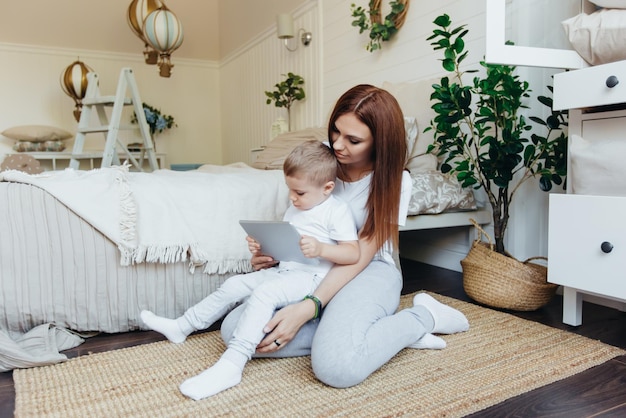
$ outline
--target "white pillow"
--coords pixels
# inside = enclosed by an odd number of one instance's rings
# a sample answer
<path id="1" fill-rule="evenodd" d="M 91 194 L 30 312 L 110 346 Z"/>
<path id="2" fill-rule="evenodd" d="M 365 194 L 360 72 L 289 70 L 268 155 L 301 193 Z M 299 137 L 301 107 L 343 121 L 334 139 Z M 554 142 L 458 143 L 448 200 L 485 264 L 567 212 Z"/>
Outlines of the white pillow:
<path id="1" fill-rule="evenodd" d="M 578 194 L 616 196 L 626 196 L 626 166 L 623 160 L 626 153 L 626 142 L 625 138 L 615 139 L 604 139 L 592 141 L 586 140 L 582 137 L 577 135 L 571 135 L 569 147 L 570 163 L 570 177 L 567 181 L 571 184 L 573 193 Z"/>
<path id="2" fill-rule="evenodd" d="M 256 159 L 250 166 L 259 169 L 277 169 L 282 170 L 284 161 L 288 154 L 298 145 L 308 140 L 315 139 L 322 142 L 327 140 L 327 128 L 309 128 L 303 130 L 288 132 L 279 135 L 274 139 L 258 154 Z"/>
<path id="3" fill-rule="evenodd" d="M 626 0 L 588 0 L 592 3 L 598 5 L 596 6 L 607 8 L 626 9 Z"/>
<path id="4" fill-rule="evenodd" d="M 41 125 L 25 125 L 13 127 L 5 130 L 1 133 L 5 137 L 19 141 L 39 142 L 52 141 L 59 141 L 67 139 L 73 136 L 71 133 L 63 129 L 51 126 Z"/>
<path id="5" fill-rule="evenodd" d="M 580 56 L 591 65 L 596 65 L 618 61 L 626 59 L 626 50 L 624 46 L 626 42 L 626 11 L 617 9 L 601 9 L 588 15 L 583 13 L 566 20 L 562 24 L 570 43 Z"/>
<path id="6" fill-rule="evenodd" d="M 409 215 L 427 214 L 436 214 L 447 211 L 473 210 L 477 207 L 473 192 L 471 188 L 463 188 L 456 178 L 448 173 L 444 174 L 437 170 L 409 174 L 412 180 L 412 192 L 408 212 Z"/>
<path id="7" fill-rule="evenodd" d="M 436 170 L 438 161 L 435 155 L 426 153 L 428 146 L 434 142 L 434 135 L 432 131 L 424 133 L 424 129 L 430 125 L 430 121 L 436 116 L 435 112 L 431 108 L 430 96 L 433 91 L 432 85 L 440 82 L 440 78 L 431 78 L 412 83 L 408 82 L 402 83 L 396 83 L 384 82 L 382 88 L 391 93 L 397 100 L 403 112 L 406 117 L 414 117 L 416 121 L 418 134 L 417 141 L 410 151 L 408 162 L 406 168 L 413 172 Z"/>
<path id="8" fill-rule="evenodd" d="M 417 144 L 418 130 L 418 126 L 417 121 L 415 117 L 411 117 L 405 116 L 404 119 L 404 124 L 406 136 L 406 142 L 408 155 L 411 156 L 415 150 L 414 149 Z"/>
<path id="9" fill-rule="evenodd" d="M 436 156 L 432 154 L 425 154 L 426 150 L 423 145 L 429 146 L 423 142 L 427 137 L 424 133 L 421 138 L 422 142 L 418 141 L 419 135 L 419 126 L 415 117 L 410 117 L 404 116 L 408 158 L 405 167 L 412 173 L 430 171 L 436 169 L 438 161 Z"/>

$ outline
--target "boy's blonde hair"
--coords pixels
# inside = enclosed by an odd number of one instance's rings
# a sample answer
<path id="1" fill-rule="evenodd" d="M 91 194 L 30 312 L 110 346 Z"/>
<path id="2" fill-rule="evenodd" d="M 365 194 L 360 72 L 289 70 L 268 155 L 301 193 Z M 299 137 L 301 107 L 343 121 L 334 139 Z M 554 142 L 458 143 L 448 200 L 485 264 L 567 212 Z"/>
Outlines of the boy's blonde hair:
<path id="1" fill-rule="evenodd" d="M 323 143 L 316 140 L 309 140 L 295 147 L 286 158 L 283 165 L 284 176 L 294 176 L 299 175 L 303 176 L 309 181 L 319 186 L 323 185 L 329 181 L 335 181 L 337 174 L 337 161 L 331 149 Z"/>

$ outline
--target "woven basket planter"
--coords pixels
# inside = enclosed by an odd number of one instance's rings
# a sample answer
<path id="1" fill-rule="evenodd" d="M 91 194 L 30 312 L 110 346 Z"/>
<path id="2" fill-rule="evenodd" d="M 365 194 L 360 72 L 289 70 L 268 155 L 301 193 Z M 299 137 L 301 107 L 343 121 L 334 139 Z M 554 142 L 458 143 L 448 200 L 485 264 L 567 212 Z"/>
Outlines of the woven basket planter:
<path id="1" fill-rule="evenodd" d="M 480 233 L 478 239 L 474 241 L 468 254 L 461 262 L 463 273 L 463 287 L 468 296 L 476 301 L 491 307 L 521 311 L 533 311 L 545 305 L 554 295 L 558 286 L 547 282 L 547 267 L 529 262 L 536 259 L 547 259 L 543 257 L 534 257 L 522 262 L 511 256 L 496 253 L 491 237 L 473 220 L 471 221 Z M 483 236 L 487 238 L 488 243 L 482 241 Z"/>

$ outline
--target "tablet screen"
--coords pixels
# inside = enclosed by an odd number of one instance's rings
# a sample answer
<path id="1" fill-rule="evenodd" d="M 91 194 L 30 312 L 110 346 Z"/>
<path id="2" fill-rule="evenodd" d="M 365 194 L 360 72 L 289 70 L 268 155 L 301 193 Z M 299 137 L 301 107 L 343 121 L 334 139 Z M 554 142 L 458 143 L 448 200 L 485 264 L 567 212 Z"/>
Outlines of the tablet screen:
<path id="1" fill-rule="evenodd" d="M 261 246 L 262 253 L 271 256 L 278 261 L 294 261 L 307 264 L 317 264 L 320 262 L 315 258 L 308 258 L 303 255 L 300 248 L 300 235 L 295 227 L 288 222 L 282 221 L 257 221 L 241 220 L 240 223 L 249 236 L 253 237 Z"/>

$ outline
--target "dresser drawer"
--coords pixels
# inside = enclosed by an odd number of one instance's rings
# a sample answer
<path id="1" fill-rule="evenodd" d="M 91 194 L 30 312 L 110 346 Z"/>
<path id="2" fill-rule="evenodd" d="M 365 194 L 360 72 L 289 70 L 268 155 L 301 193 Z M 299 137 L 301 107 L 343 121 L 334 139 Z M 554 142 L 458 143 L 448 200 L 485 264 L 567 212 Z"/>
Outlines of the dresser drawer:
<path id="1" fill-rule="evenodd" d="M 580 195 L 561 195 L 554 194 L 550 195 L 549 222 L 548 281 L 580 290 L 622 299 L 626 299 L 626 197 L 615 197 Z M 608 252 L 606 243 L 610 243 L 612 249 Z"/>
<path id="2" fill-rule="evenodd" d="M 592 141 L 592 142 L 609 140 L 614 141 L 626 141 L 626 112 L 622 111 L 616 112 L 604 112 L 585 115 L 581 121 L 581 136 L 587 141 Z M 618 157 L 623 159 L 623 156 Z"/>
<path id="3" fill-rule="evenodd" d="M 554 110 L 573 109 L 622 103 L 626 103 L 626 60 L 613 63 L 600 65 L 578 70 L 560 73 L 554 75 L 554 91 L 553 106 Z M 616 77 L 618 84 L 613 87 L 607 87 L 607 80 L 611 77 Z"/>

